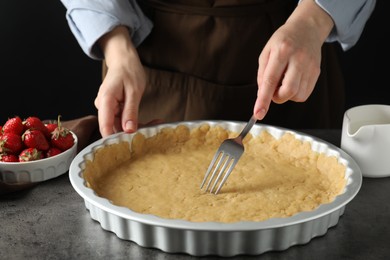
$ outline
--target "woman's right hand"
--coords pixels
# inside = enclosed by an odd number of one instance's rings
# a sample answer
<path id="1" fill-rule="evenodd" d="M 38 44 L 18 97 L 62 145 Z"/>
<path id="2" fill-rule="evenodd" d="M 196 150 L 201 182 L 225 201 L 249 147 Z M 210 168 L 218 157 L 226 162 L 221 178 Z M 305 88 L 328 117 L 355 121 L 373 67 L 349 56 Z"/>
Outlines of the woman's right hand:
<path id="1" fill-rule="evenodd" d="M 105 35 L 99 40 L 99 44 L 103 52 L 108 69 L 107 73 L 99 89 L 98 94 L 95 100 L 95 105 L 98 110 L 98 117 L 100 133 L 104 137 L 117 132 L 124 131 L 130 133 L 136 131 L 138 127 L 138 111 L 140 102 L 146 86 L 146 77 L 145 72 L 141 63 L 136 49 L 132 43 L 127 27 L 119 26 Z"/>
<path id="2" fill-rule="evenodd" d="M 320 74 L 321 64 L 321 49 L 323 44 L 334 26 L 332 18 L 315 2 L 311 0 L 303 0 L 298 5 L 285 24 L 276 30 L 263 49 L 259 57 L 258 82 L 258 93 L 256 102 L 254 108 L 254 113 L 258 120 L 262 120 L 269 109 L 271 102 L 281 104 L 290 100 L 296 102 L 305 102 L 314 90 L 317 81 Z"/>

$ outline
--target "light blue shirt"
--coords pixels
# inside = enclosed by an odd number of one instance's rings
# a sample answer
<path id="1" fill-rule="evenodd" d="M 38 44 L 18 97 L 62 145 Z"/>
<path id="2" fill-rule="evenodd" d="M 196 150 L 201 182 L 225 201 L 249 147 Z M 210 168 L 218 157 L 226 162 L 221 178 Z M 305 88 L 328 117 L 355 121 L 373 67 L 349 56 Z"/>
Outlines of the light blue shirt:
<path id="1" fill-rule="evenodd" d="M 73 34 L 84 52 L 90 57 L 98 60 L 103 58 L 103 54 L 96 44 L 97 40 L 106 33 L 110 31 L 118 25 L 124 25 L 130 28 L 131 37 L 135 46 L 138 46 L 149 34 L 153 26 L 152 22 L 145 16 L 135 0 L 111 0 L 107 1 L 97 0 L 60 0 L 66 8 L 66 18 Z M 335 25 L 326 42 L 339 42 L 343 50 L 347 50 L 356 44 L 360 37 L 366 23 L 375 7 L 376 0 L 316 0 L 314 1 L 331 16 Z"/>

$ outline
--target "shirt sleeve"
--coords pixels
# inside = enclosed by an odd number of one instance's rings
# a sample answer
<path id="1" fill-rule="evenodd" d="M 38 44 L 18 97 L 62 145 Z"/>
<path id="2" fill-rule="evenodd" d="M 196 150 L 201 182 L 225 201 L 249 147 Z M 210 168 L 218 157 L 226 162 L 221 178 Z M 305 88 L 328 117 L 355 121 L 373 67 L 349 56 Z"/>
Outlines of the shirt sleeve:
<path id="1" fill-rule="evenodd" d="M 95 0 L 60 0 L 66 8 L 66 16 L 70 29 L 84 52 L 90 57 L 97 60 L 103 59 L 103 54 L 96 41 L 102 36 L 116 27 L 120 25 L 124 25 L 128 27 L 134 45 L 137 46 L 145 39 L 150 32 L 153 26 L 151 21 L 145 16 L 135 0 L 111 0 L 107 1 Z"/>
<path id="2" fill-rule="evenodd" d="M 343 50 L 346 51 L 355 45 L 359 39 L 362 33 L 366 23 L 375 8 L 376 0 L 315 0 L 316 3 L 332 17 L 335 25 L 326 41 L 329 42 L 339 42 Z"/>

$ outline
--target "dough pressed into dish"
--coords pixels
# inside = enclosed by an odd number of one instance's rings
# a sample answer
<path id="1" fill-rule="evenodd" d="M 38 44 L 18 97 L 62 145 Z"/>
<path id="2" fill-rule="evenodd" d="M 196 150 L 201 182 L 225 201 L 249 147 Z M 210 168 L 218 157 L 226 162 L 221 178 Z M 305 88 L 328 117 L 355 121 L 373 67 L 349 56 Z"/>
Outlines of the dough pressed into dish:
<path id="1" fill-rule="evenodd" d="M 183 125 L 162 129 L 156 136 L 146 137 L 139 133 L 134 136 L 131 144 L 123 141 L 117 144 L 110 144 L 95 151 L 93 160 L 87 160 L 83 175 L 88 185 L 99 196 L 107 199 L 116 205 L 126 207 L 138 213 L 150 214 L 169 219 L 180 219 L 195 222 L 219 222 L 228 223 L 240 221 L 263 221 L 268 219 L 289 217 L 300 212 L 314 210 L 319 206 L 333 201 L 335 197 L 343 192 L 346 184 L 345 165 L 341 164 L 336 156 L 329 156 L 312 150 L 311 143 L 299 140 L 290 132 L 277 139 L 264 130 L 257 136 L 248 135 L 244 141 L 245 151 L 221 191 L 216 195 L 200 190 L 200 185 L 212 157 L 223 140 L 238 135 L 221 127 L 205 124 L 192 130 Z"/>

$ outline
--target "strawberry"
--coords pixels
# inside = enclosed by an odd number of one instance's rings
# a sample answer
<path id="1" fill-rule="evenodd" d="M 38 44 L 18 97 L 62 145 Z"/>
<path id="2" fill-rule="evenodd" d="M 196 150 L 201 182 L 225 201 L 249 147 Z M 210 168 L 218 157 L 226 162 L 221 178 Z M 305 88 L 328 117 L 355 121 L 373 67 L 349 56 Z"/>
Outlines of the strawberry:
<path id="1" fill-rule="evenodd" d="M 37 117 L 31 116 L 29 117 L 23 121 L 23 123 L 25 127 L 26 131 L 28 129 L 36 129 L 41 131 L 46 137 L 50 137 L 50 134 L 47 129 L 44 123 Z"/>
<path id="2" fill-rule="evenodd" d="M 14 154 L 9 154 L 3 153 L 5 154 L 0 154 L 0 161 L 3 162 L 19 162 L 18 156 Z"/>
<path id="3" fill-rule="evenodd" d="M 12 133 L 4 133 L 4 134 L 0 136 L 0 152 L 4 153 L 14 154 L 18 154 L 21 150 L 23 147 L 23 143 L 20 135 L 19 135 Z"/>
<path id="4" fill-rule="evenodd" d="M 47 150 L 46 155 L 47 158 L 55 156 L 63 152 L 59 149 L 55 147 L 51 147 Z"/>
<path id="5" fill-rule="evenodd" d="M 74 138 L 70 130 L 62 126 L 60 120 L 60 116 L 58 116 L 57 127 L 51 134 L 51 145 L 58 148 L 62 151 L 64 151 L 72 147 L 74 143 Z"/>
<path id="6" fill-rule="evenodd" d="M 24 162 L 37 160 L 42 159 L 44 158 L 43 153 L 35 148 L 25 148 L 19 155 L 19 162 Z"/>
<path id="7" fill-rule="evenodd" d="M 46 124 L 46 127 L 48 131 L 50 134 L 57 128 L 58 124 L 55 122 L 50 123 Z"/>
<path id="8" fill-rule="evenodd" d="M 12 118 L 10 118 L 8 119 L 5 124 L 4 124 L 2 129 L 3 133 L 14 133 L 18 135 L 21 135 L 24 129 L 24 126 L 22 121 L 20 117 L 16 116 Z"/>
<path id="9" fill-rule="evenodd" d="M 39 130 L 35 129 L 29 129 L 24 132 L 22 136 L 22 140 L 25 146 L 31 148 L 35 148 L 39 150 L 44 151 L 48 150 L 50 145 L 44 134 Z"/>

